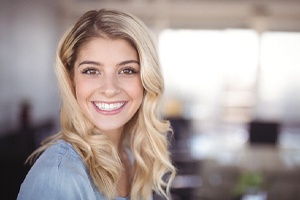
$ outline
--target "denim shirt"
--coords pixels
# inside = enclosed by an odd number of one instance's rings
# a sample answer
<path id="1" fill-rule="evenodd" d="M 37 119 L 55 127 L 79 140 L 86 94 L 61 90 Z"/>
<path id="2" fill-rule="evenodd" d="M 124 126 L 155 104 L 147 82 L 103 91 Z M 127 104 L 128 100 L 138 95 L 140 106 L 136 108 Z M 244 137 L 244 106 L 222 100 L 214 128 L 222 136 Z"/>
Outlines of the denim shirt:
<path id="1" fill-rule="evenodd" d="M 74 149 L 71 144 L 59 139 L 55 145 L 48 148 L 37 160 L 30 170 L 21 186 L 17 199 L 18 200 L 41 200 L 45 199 L 50 200 L 105 200 L 104 195 L 100 193 L 92 181 L 87 168 L 82 159 Z M 129 200 L 129 198 L 116 197 L 116 200 Z"/>

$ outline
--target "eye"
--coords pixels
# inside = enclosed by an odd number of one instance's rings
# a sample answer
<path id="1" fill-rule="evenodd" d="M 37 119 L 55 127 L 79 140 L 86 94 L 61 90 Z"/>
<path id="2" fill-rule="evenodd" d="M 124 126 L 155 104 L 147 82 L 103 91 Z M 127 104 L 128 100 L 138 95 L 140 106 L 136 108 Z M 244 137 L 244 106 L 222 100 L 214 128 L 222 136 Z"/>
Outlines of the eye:
<path id="1" fill-rule="evenodd" d="M 94 68 L 87 68 L 83 70 L 82 72 L 83 74 L 92 75 L 96 75 L 101 73 L 96 69 Z"/>
<path id="2" fill-rule="evenodd" d="M 125 68 L 121 69 L 119 73 L 121 74 L 125 74 L 129 75 L 138 73 L 138 72 L 135 68 L 129 67 L 127 68 Z"/>

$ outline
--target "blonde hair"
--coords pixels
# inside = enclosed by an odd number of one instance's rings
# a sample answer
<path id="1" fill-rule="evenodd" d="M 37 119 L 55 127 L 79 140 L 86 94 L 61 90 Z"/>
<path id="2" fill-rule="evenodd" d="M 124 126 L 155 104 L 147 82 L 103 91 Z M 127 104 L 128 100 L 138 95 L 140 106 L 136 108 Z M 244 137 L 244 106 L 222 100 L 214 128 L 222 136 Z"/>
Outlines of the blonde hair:
<path id="1" fill-rule="evenodd" d="M 167 134 L 171 131 L 169 122 L 162 119 L 160 115 L 159 105 L 164 89 L 164 84 L 163 79 L 158 61 L 158 57 L 156 49 L 145 25 L 137 18 L 129 14 L 112 10 L 101 10 L 99 11 L 90 11 L 84 14 L 77 22 L 65 35 L 60 42 L 58 49 L 55 68 L 60 90 L 62 100 L 61 113 L 61 132 L 51 137 L 34 153 L 32 157 L 39 154 L 59 139 L 63 139 L 71 143 L 84 160 L 89 170 L 91 176 L 95 184 L 104 195 L 109 199 L 114 199 L 117 194 L 116 188 L 122 166 L 117 150 L 107 136 L 101 134 L 87 118 L 82 113 L 76 100 L 73 82 L 73 67 L 81 47 L 92 38 L 99 37 L 113 39 L 125 39 L 135 48 L 138 53 L 141 68 L 140 73 L 141 78 L 144 89 L 144 99 L 139 109 L 132 119 L 126 124 L 122 138 L 124 144 L 130 148 L 134 156 L 134 166 L 132 184 L 130 196 L 131 200 L 150 199 L 153 190 L 158 194 L 170 200 L 170 186 L 175 174 L 175 169 L 171 162 L 168 147 Z"/>

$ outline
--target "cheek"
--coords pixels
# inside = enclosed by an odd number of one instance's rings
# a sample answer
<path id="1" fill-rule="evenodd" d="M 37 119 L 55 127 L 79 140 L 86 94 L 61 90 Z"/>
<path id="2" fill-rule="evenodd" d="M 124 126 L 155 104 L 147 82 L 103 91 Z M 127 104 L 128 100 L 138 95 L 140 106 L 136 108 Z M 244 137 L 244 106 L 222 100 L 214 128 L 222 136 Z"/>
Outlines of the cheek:
<path id="1" fill-rule="evenodd" d="M 91 83 L 80 79 L 75 79 L 74 86 L 75 84 L 75 88 L 76 98 L 79 104 L 80 104 L 80 102 L 88 98 L 91 94 L 94 89 L 93 90 L 93 85 L 95 85 Z"/>
<path id="2" fill-rule="evenodd" d="M 124 92 L 134 101 L 135 101 L 135 105 L 137 103 L 141 103 L 141 102 L 143 98 L 143 85 L 142 87 L 141 81 L 137 80 L 134 80 L 130 81 L 121 81 L 120 84 L 121 87 Z"/>
<path id="3" fill-rule="evenodd" d="M 143 98 L 144 89 L 140 81 L 136 84 L 136 85 L 135 87 L 131 87 L 131 91 L 132 95 L 135 99 L 140 101 L 141 102 Z"/>

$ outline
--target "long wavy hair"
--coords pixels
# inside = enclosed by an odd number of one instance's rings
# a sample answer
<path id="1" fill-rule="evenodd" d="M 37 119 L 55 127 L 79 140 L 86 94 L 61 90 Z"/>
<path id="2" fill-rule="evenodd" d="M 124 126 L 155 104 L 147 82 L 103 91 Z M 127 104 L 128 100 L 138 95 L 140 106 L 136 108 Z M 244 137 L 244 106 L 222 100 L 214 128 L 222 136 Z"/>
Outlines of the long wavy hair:
<path id="1" fill-rule="evenodd" d="M 60 41 L 57 53 L 55 69 L 62 100 L 61 111 L 61 131 L 53 136 L 44 141 L 42 146 L 33 153 L 30 158 L 36 157 L 59 139 L 63 139 L 71 144 L 80 155 L 86 164 L 94 183 L 107 199 L 114 199 L 117 195 L 117 183 L 120 177 L 120 173 L 122 169 L 122 164 L 116 148 L 107 136 L 99 131 L 83 113 L 77 103 L 73 81 L 73 68 L 79 52 L 82 46 L 95 37 L 99 37 L 109 39 L 123 39 L 129 42 L 136 50 L 138 54 L 141 68 L 140 74 L 144 90 L 143 102 L 137 112 L 130 121 L 126 124 L 122 138 L 123 145 L 132 151 L 134 158 L 134 166 L 130 196 L 131 200 L 150 199 L 153 190 L 158 194 L 165 197 L 166 199 L 170 199 L 170 186 L 172 181 L 175 176 L 175 169 L 170 159 L 167 135 L 171 132 L 170 123 L 162 118 L 159 107 L 164 88 L 164 84 L 158 60 L 157 52 L 148 30 L 144 23 L 134 16 L 121 12 L 113 10 L 93 10 L 85 13 L 70 30 L 68 30 Z"/>

